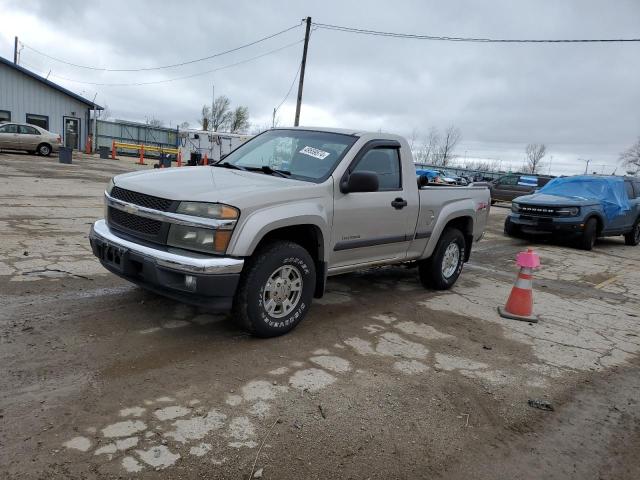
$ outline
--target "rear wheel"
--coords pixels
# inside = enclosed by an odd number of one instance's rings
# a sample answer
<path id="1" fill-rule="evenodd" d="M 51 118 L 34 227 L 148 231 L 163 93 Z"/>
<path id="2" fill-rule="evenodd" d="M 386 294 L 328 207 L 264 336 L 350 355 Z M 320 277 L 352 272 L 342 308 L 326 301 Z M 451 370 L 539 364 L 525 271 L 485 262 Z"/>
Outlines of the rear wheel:
<path id="1" fill-rule="evenodd" d="M 466 243 L 463 235 L 458 229 L 452 228 L 446 228 L 443 232 L 441 237 L 432 256 L 428 259 L 424 260 L 419 263 L 419 278 L 424 287 L 439 290 L 443 290 L 451 288 L 457 280 L 461 272 L 463 267 L 466 249 Z"/>
<path id="2" fill-rule="evenodd" d="M 289 332 L 303 319 L 310 307 L 315 287 L 315 268 L 313 260 L 308 251 L 296 243 L 285 241 L 278 241 L 267 245 L 255 253 L 248 262 L 243 273 L 234 302 L 234 318 L 242 328 L 259 337 L 273 337 Z"/>
<path id="3" fill-rule="evenodd" d="M 588 251 L 592 249 L 595 244 L 596 239 L 597 235 L 597 220 L 594 218 L 590 218 L 585 224 L 583 233 L 578 242 L 579 247 L 584 250 Z"/>
<path id="4" fill-rule="evenodd" d="M 51 146 L 45 143 L 41 144 L 37 147 L 37 153 L 43 156 L 49 156 L 51 153 Z"/>
<path id="5" fill-rule="evenodd" d="M 640 242 L 640 218 L 638 218 L 635 223 L 631 231 L 624 235 L 625 240 L 625 244 L 631 246 L 637 246 Z"/>

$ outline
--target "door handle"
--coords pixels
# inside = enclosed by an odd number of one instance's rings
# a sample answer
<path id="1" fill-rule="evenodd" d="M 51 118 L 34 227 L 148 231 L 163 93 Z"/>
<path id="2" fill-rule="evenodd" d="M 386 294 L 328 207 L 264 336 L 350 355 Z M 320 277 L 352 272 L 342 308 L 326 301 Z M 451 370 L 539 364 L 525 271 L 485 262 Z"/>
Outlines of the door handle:
<path id="1" fill-rule="evenodd" d="M 391 202 L 391 204 L 394 208 L 398 210 L 403 208 L 408 205 L 407 201 L 399 197 L 398 197 Z"/>

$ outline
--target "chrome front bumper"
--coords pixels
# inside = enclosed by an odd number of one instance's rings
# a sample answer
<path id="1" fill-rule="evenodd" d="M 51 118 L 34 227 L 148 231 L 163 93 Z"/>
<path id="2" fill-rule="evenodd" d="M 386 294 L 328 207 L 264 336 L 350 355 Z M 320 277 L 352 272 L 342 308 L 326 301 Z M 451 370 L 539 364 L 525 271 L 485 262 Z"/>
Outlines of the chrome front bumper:
<path id="1" fill-rule="evenodd" d="M 89 236 L 90 240 L 97 240 L 109 245 L 130 251 L 146 258 L 154 263 L 159 267 L 167 268 L 178 272 L 200 274 L 237 274 L 242 271 L 244 260 L 236 258 L 210 256 L 173 248 L 162 250 L 139 244 L 122 238 L 113 233 L 104 219 L 95 222 L 91 229 Z"/>

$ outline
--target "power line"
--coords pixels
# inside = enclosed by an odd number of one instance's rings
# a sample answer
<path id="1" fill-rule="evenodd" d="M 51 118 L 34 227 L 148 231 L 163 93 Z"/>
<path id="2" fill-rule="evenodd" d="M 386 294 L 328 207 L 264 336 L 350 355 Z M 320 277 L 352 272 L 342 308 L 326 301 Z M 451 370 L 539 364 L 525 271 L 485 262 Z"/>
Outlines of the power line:
<path id="1" fill-rule="evenodd" d="M 314 22 L 314 26 L 322 29 L 367 35 L 423 40 L 438 41 L 463 42 L 488 43 L 603 43 L 626 42 L 640 42 L 640 38 L 573 39 L 509 39 L 487 38 L 422 35 L 372 30 L 328 24 Z"/>
<path id="2" fill-rule="evenodd" d="M 196 63 L 212 59 L 231 53 L 235 52 L 273 38 L 299 27 L 300 23 L 286 29 L 261 38 L 246 44 L 221 52 L 204 57 L 174 64 L 153 67 L 149 67 L 130 69 L 121 69 L 96 67 L 78 64 L 71 62 L 49 55 L 21 42 L 22 45 L 28 49 L 33 51 L 38 54 L 55 61 L 74 67 L 98 71 L 119 72 L 130 72 L 151 71 L 178 67 Z"/>
<path id="3" fill-rule="evenodd" d="M 54 74 L 50 75 L 62 80 L 82 84 L 98 86 L 123 87 L 152 85 L 165 83 L 192 78 L 208 74 L 243 64 L 276 53 L 285 49 L 290 48 L 303 42 L 305 40 L 298 40 L 298 41 L 285 45 L 281 47 L 247 59 L 237 62 L 194 74 L 162 80 L 145 82 L 121 83 L 113 83 L 91 82 L 84 81 L 65 77 Z M 23 66 L 33 67 L 23 62 Z"/>
<path id="4" fill-rule="evenodd" d="M 295 84 L 296 80 L 297 79 L 301 69 L 302 63 L 300 63 L 297 70 L 292 82 L 286 94 L 282 100 L 274 110 L 277 112 L 281 106 L 282 106 L 289 96 Z"/>

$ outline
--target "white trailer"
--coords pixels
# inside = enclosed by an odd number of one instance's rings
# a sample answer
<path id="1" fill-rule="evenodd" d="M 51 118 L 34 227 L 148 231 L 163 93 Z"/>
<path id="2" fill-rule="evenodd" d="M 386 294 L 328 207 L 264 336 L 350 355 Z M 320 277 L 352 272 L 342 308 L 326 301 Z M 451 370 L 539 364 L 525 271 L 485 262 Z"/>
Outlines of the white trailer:
<path id="1" fill-rule="evenodd" d="M 204 159 L 205 153 L 210 161 L 216 161 L 252 137 L 252 135 L 248 135 L 188 129 L 178 131 L 178 147 L 182 154 L 183 161 L 186 163 L 190 158 L 192 152 L 201 154 Z"/>

